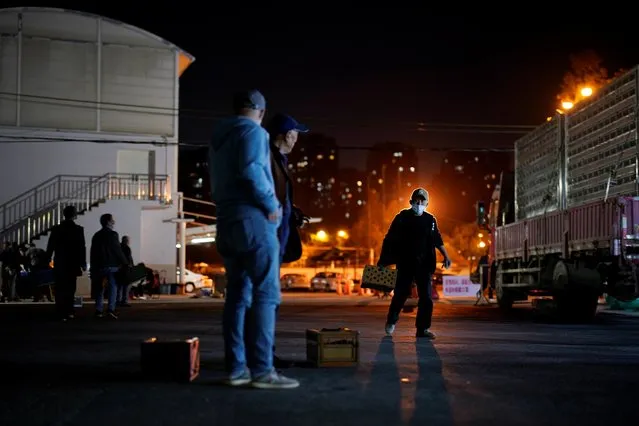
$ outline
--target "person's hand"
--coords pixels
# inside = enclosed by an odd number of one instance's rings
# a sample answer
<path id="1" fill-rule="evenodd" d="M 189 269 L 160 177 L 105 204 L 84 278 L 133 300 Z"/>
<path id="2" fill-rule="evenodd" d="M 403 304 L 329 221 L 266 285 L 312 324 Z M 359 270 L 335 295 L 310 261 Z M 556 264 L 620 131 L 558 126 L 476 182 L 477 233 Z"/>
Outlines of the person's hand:
<path id="1" fill-rule="evenodd" d="M 268 216 L 268 220 L 273 223 L 277 223 L 279 219 L 281 216 L 281 208 L 276 209 L 278 210 L 269 213 Z"/>
<path id="2" fill-rule="evenodd" d="M 443 268 L 445 269 L 449 269 L 451 267 L 452 263 L 452 261 L 448 257 L 444 259 L 443 264 Z"/>
<path id="3" fill-rule="evenodd" d="M 302 216 L 302 222 L 300 226 L 300 228 L 305 226 L 305 225 L 310 223 L 310 221 L 311 217 L 304 214 Z"/>

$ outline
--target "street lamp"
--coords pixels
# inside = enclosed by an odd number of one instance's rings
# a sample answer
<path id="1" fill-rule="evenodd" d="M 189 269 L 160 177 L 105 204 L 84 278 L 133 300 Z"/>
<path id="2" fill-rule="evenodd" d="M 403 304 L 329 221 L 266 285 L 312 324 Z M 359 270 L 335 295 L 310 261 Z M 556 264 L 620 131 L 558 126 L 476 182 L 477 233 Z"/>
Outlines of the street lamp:
<path id="1" fill-rule="evenodd" d="M 325 242 L 328 240 L 328 235 L 324 230 L 320 230 L 316 233 L 316 237 L 318 241 Z"/>
<path id="2" fill-rule="evenodd" d="M 573 102 L 567 101 L 563 101 L 561 105 L 564 110 L 569 110 L 573 108 L 574 106 Z"/>
<path id="3" fill-rule="evenodd" d="M 585 87 L 581 89 L 581 95 L 584 97 L 588 97 L 592 95 L 593 93 L 593 89 L 589 87 Z"/>

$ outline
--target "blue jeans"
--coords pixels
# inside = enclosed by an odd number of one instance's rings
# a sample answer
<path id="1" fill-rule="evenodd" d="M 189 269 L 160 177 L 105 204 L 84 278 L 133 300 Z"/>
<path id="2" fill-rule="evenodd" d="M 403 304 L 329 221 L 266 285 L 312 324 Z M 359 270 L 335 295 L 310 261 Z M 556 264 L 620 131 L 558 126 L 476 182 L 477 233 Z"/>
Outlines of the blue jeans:
<path id="1" fill-rule="evenodd" d="M 108 311 L 115 311 L 117 298 L 117 284 L 115 276 L 119 269 L 118 267 L 109 267 L 100 270 L 95 273 L 92 272 L 92 278 L 93 284 L 98 289 L 95 300 L 95 307 L 98 312 L 103 312 L 104 304 L 104 288 L 102 288 L 102 281 L 105 277 L 107 279 L 108 299 Z"/>
<path id="2" fill-rule="evenodd" d="M 122 303 L 123 304 L 128 303 L 129 299 L 130 289 L 130 284 L 123 284 L 119 283 L 117 286 L 117 295 L 116 302 Z"/>
<path id="3" fill-rule="evenodd" d="M 251 352 L 250 357 L 252 361 L 250 368 L 253 377 L 260 377 L 273 371 L 273 349 L 275 329 L 275 311 L 281 300 L 279 279 L 280 249 L 277 233 L 277 226 L 268 222 L 266 217 L 252 216 L 231 221 L 217 222 L 217 247 L 223 258 L 227 277 L 227 291 L 223 314 L 226 369 L 231 376 L 239 375 L 247 369 L 247 349 Z M 247 348 L 244 341 L 244 332 L 245 320 L 250 322 L 246 325 L 250 341 Z M 246 312 L 250 307 L 252 314 L 247 317 Z"/>

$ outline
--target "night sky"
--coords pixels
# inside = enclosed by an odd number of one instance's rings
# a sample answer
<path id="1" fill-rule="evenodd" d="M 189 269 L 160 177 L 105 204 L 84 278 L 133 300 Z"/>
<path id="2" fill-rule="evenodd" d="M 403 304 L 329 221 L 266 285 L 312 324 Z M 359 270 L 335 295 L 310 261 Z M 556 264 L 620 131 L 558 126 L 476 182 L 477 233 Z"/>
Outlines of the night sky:
<path id="1" fill-rule="evenodd" d="M 270 112 L 287 112 L 317 131 L 333 136 L 343 146 L 366 146 L 386 140 L 407 142 L 421 148 L 456 147 L 511 147 L 516 135 L 417 131 L 417 122 L 504 125 L 538 125 L 558 106 L 556 98 L 564 73 L 570 69 L 569 55 L 592 48 L 605 60 L 604 66 L 612 71 L 638 63 L 631 25 L 621 25 L 615 18 L 602 26 L 603 16 L 597 16 L 597 25 L 585 25 L 579 16 L 562 17 L 549 10 L 545 20 L 521 13 L 529 22 L 507 17 L 449 16 L 426 15 L 423 8 L 386 9 L 306 8 L 299 2 L 295 8 L 251 7 L 233 8 L 222 3 L 206 3 L 181 9 L 181 2 L 157 3 L 140 9 L 126 8 L 126 3 L 110 2 L 108 7 L 88 3 L 58 2 L 54 6 L 96 13 L 140 27 L 173 42 L 196 57 L 196 62 L 181 77 L 181 110 L 180 133 L 183 142 L 206 143 L 215 119 L 227 113 L 232 92 L 241 87 L 257 87 L 265 94 Z M 365 151 L 344 150 L 342 156 L 343 164 L 362 157 Z"/>

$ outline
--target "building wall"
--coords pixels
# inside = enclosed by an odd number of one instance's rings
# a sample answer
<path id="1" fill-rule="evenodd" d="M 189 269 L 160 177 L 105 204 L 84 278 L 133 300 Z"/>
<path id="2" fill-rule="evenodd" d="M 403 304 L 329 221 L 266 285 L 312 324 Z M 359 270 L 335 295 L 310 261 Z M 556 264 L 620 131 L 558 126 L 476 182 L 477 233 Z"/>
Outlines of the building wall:
<path id="1" fill-rule="evenodd" d="M 163 136 L 172 139 L 177 137 L 178 79 L 181 53 L 172 46 L 150 35 L 145 36 L 131 27 L 96 16 L 62 11 L 24 11 L 20 13 L 0 9 L 0 93 L 0 126 L 9 126 Z"/>
<path id="2" fill-rule="evenodd" d="M 158 147 L 146 144 L 125 144 L 55 141 L 14 143 L 0 144 L 1 153 L 0 158 L 0 182 L 5 182 L 0 187 L 0 205 L 51 178 L 59 174 L 95 176 L 118 172 L 118 151 L 128 150 L 153 151 L 155 156 L 155 174 L 175 176 L 177 167 L 177 147 L 163 146 Z M 174 193 L 176 189 L 174 184 L 170 187 Z M 131 173 L 130 168 L 125 171 Z"/>

